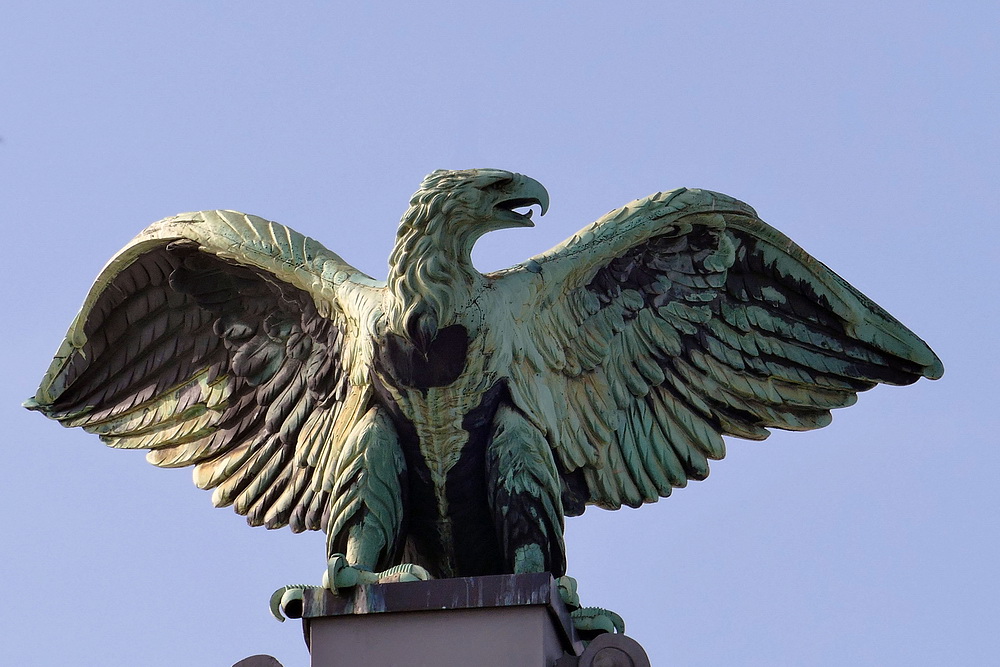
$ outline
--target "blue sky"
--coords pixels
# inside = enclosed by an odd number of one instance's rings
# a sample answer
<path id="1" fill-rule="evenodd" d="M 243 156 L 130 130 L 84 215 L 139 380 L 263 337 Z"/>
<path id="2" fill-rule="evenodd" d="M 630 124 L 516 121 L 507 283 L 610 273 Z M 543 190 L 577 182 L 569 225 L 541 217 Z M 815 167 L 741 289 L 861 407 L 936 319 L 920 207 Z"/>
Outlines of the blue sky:
<path id="1" fill-rule="evenodd" d="M 5 378 L 0 411 L 8 432 L 0 489 L 5 515 L 0 631 L 8 664 L 227 665 L 254 653 L 271 653 L 289 667 L 308 664 L 299 626 L 272 621 L 265 606 L 272 590 L 287 583 L 318 581 L 323 565 L 323 537 L 251 529 L 229 510 L 215 510 L 185 471 L 166 471 L 22 410 L 101 265 L 146 224 L 181 211 L 228 207 L 274 219 L 316 238 L 364 271 L 382 278 L 399 216 L 424 174 L 438 168 L 498 167 L 526 173 L 547 185 L 553 204 L 536 228 L 490 234 L 474 256 L 482 270 L 505 267 L 550 247 L 607 211 L 640 196 L 680 186 L 703 187 L 738 197 L 925 338 L 946 364 L 944 380 L 870 391 L 820 432 L 776 434 L 763 444 L 734 440 L 709 479 L 639 511 L 592 511 L 568 522 L 569 560 L 585 602 L 617 610 L 657 665 L 984 665 L 997 654 L 998 468 L 996 389 L 998 119 L 997 4 L 985 2 L 593 2 L 419 3 L 226 2 L 88 3 L 14 1 L 0 10 L 0 215 L 7 246 L 3 285 Z"/>

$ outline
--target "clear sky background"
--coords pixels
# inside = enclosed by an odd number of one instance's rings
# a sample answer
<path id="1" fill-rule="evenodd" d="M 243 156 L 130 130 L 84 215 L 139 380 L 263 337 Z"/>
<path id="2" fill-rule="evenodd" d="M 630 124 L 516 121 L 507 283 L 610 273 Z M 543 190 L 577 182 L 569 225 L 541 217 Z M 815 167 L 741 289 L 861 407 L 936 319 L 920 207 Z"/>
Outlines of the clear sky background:
<path id="1" fill-rule="evenodd" d="M 183 665 L 223 667 L 254 653 L 271 653 L 289 667 L 309 662 L 298 622 L 279 624 L 267 614 L 268 595 L 284 583 L 318 582 L 324 563 L 323 536 L 253 529 L 191 485 L 189 471 L 162 470 L 18 407 L 34 389 L 102 263 L 145 226 L 180 211 L 229 207 L 273 219 L 318 239 L 364 271 L 382 278 L 399 217 L 424 174 L 438 168 L 500 167 L 528 174 L 548 186 L 553 205 L 535 229 L 489 234 L 474 254 L 480 269 L 502 268 L 548 248 L 612 208 L 653 192 L 685 185 L 737 196 L 921 335 L 945 361 L 945 379 L 902 388 L 879 387 L 816 433 L 777 433 L 764 443 L 733 440 L 709 479 L 641 510 L 596 511 L 568 521 L 570 574 L 578 578 L 585 603 L 618 610 L 656 665 L 986 665 L 998 655 L 998 285 L 998 5 L 994 2 L 385 2 L 7 2 L 0 12 L 0 222 L 4 236 L 2 421 L 7 432 L 0 478 L 4 525 L 0 573 L 0 662 L 12 665 Z"/>

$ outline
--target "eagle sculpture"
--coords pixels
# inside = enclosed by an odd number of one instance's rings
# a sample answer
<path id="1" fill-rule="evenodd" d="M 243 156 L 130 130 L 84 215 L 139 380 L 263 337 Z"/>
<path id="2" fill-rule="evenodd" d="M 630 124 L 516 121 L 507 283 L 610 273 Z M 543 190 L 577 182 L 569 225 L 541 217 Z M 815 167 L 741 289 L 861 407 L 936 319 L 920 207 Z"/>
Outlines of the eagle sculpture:
<path id="1" fill-rule="evenodd" d="M 564 516 L 580 515 L 589 504 L 609 509 L 648 504 L 709 473 L 708 461 L 725 456 L 723 434 L 761 441 L 771 428 L 808 431 L 830 423 L 832 409 L 852 405 L 858 393 L 881 383 L 902 385 L 943 375 L 942 362 L 915 334 L 736 200 L 716 192 L 684 188 L 658 193 L 614 210 L 553 249 L 506 270 L 483 274 L 472 267 L 471 250 L 479 237 L 495 229 L 532 226 L 530 206 L 548 209 L 548 194 L 537 181 L 505 170 L 435 171 L 424 180 L 401 220 L 385 283 L 367 276 L 313 240 L 276 223 L 232 211 L 206 211 L 167 218 L 148 227 L 106 264 L 29 406 L 69 426 L 80 426 L 116 448 L 147 449 L 149 462 L 162 467 L 193 466 L 194 483 L 259 527 L 326 531 L 328 557 L 356 575 L 408 563 L 422 576 L 445 577 L 534 572 L 565 573 Z"/>

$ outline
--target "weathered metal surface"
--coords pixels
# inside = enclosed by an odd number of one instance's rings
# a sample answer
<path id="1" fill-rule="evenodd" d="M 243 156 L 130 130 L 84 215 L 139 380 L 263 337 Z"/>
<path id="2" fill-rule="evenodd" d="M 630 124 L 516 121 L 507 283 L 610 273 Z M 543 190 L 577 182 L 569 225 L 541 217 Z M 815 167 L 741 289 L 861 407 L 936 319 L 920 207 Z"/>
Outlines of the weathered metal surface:
<path id="1" fill-rule="evenodd" d="M 499 169 L 431 173 L 403 215 L 386 283 L 369 278 L 315 241 L 273 222 L 227 210 L 179 215 L 150 226 L 107 263 L 28 407 L 96 434 L 112 447 L 148 449 L 150 462 L 165 467 L 193 466 L 195 483 L 256 525 L 328 532 L 328 557 L 343 552 L 355 575 L 410 561 L 441 577 L 565 571 L 563 516 L 580 514 L 588 504 L 610 509 L 652 502 L 709 473 L 708 461 L 725 455 L 723 435 L 763 440 L 771 428 L 802 430 L 825 426 L 833 408 L 848 406 L 876 383 L 901 384 L 942 376 L 942 363 L 917 336 L 738 201 L 718 193 L 684 188 L 640 199 L 608 214 L 555 248 L 507 270 L 482 275 L 471 264 L 472 245 L 486 231 L 533 224 L 517 207 L 549 205 L 540 183 Z"/>

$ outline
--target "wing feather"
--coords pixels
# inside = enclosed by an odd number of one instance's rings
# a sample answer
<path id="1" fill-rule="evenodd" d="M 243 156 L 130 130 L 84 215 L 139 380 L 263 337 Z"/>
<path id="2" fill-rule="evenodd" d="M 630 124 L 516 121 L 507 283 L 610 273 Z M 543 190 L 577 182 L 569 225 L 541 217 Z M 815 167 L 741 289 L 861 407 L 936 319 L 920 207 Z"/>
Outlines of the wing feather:
<path id="1" fill-rule="evenodd" d="M 923 342 L 891 316 L 758 217 L 751 207 L 719 193 L 682 189 L 642 199 L 609 214 L 554 249 L 512 269 L 491 275 L 497 286 L 535 295 L 515 317 L 526 323 L 511 378 L 513 401 L 543 430 L 557 454 L 567 489 L 575 472 L 582 470 L 591 503 L 612 508 L 649 502 L 709 473 L 708 461 L 725 456 L 724 435 L 763 440 L 772 428 L 799 430 L 819 428 L 830 422 L 832 409 L 854 404 L 858 393 L 879 383 L 908 384 L 923 376 L 935 378 L 942 374 L 941 362 Z"/>
<path id="2" fill-rule="evenodd" d="M 110 261 L 97 280 L 30 406 L 69 426 L 81 426 L 114 447 L 148 449 L 147 460 L 162 467 L 192 466 L 195 485 L 214 490 L 213 502 L 247 516 L 250 523 L 274 528 L 289 524 L 294 531 L 325 528 L 321 520 L 329 501 L 323 478 L 342 445 L 334 435 L 365 410 L 367 372 L 350 364 L 367 365 L 366 324 L 373 321 L 381 287 L 314 241 L 280 225 L 234 212 L 210 211 L 179 216 L 153 224 Z"/>

